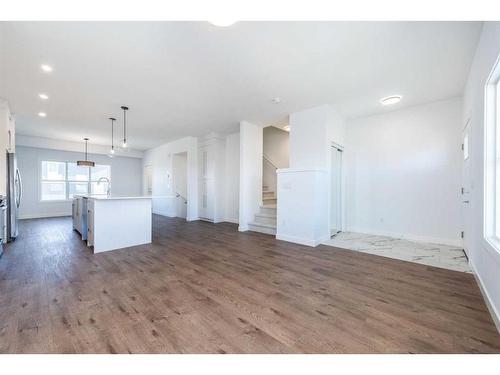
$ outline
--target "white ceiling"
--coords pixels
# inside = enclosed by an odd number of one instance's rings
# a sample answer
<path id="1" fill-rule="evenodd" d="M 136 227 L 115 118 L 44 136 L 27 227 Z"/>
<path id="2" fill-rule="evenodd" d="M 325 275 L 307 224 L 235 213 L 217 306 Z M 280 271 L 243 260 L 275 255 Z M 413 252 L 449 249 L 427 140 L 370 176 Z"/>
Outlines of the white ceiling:
<path id="1" fill-rule="evenodd" d="M 347 117 L 355 117 L 461 95 L 481 29 L 480 22 L 239 22 L 227 28 L 216 27 L 206 22 L 3 22 L 0 26 L 0 96 L 8 100 L 17 117 L 17 130 L 19 134 L 73 140 L 89 136 L 94 143 L 110 144 L 110 116 L 121 118 L 120 105 L 128 105 L 128 137 L 130 146 L 137 149 L 146 149 L 187 135 L 200 136 L 212 131 L 226 132 L 238 130 L 238 121 L 243 119 L 263 124 L 281 121 L 290 113 L 321 104 L 331 104 Z M 404 95 L 403 102 L 391 107 L 382 107 L 377 100 L 392 93 Z M 52 64 L 54 71 L 48 75 L 40 70 L 41 63 Z M 51 98 L 44 102 L 36 96 L 42 91 Z M 279 105 L 272 102 L 274 96 L 283 99 Z M 47 118 L 37 117 L 39 111 L 47 112 Z"/>

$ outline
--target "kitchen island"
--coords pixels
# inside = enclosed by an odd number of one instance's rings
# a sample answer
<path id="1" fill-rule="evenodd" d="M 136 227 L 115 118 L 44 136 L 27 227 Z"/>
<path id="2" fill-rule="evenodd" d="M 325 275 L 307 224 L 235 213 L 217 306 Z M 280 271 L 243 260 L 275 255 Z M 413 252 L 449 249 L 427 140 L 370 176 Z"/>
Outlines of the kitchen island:
<path id="1" fill-rule="evenodd" d="M 87 240 L 87 246 L 93 246 L 94 253 L 103 252 L 133 246 L 151 243 L 152 239 L 152 223 L 151 196 L 144 196 L 126 197 L 81 195 L 74 197 L 73 206 L 73 228 L 82 234 L 82 240 Z"/>

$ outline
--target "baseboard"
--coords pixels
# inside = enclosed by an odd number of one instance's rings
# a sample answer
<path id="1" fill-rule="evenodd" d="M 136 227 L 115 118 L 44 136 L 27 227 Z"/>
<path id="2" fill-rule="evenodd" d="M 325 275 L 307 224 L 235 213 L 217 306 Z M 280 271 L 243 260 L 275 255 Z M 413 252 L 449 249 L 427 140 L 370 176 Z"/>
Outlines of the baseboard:
<path id="1" fill-rule="evenodd" d="M 462 242 L 460 239 L 438 238 L 440 237 L 422 236 L 395 232 L 387 231 L 383 231 L 373 230 L 361 228 L 347 228 L 346 231 L 350 232 L 359 233 L 392 237 L 400 239 L 404 239 L 412 241 L 421 242 L 426 242 L 430 243 L 446 245 L 451 246 L 462 248 Z"/>
<path id="2" fill-rule="evenodd" d="M 481 278 L 477 272 L 472 262 L 469 260 L 469 264 L 473 272 L 472 272 L 475 278 L 484 299 L 493 321 L 496 327 L 498 332 L 500 333 L 500 313 L 496 309 L 492 302 L 490 297 L 483 283 Z"/>
<path id="3" fill-rule="evenodd" d="M 239 224 L 239 219 L 235 218 L 224 218 L 224 220 L 222 221 L 236 224 Z"/>
<path id="4" fill-rule="evenodd" d="M 41 214 L 31 214 L 19 215 L 19 219 L 21 220 L 26 219 L 48 218 L 55 217 L 61 217 L 72 216 L 72 212 L 61 212 L 61 213 Z"/>
<path id="5" fill-rule="evenodd" d="M 172 216 L 172 213 L 167 211 L 157 210 L 152 210 L 152 213 L 155 214 L 162 216 L 169 217 L 176 217 L 174 213 Z"/>
<path id="6" fill-rule="evenodd" d="M 196 221 L 201 219 L 198 217 L 188 217 L 187 216 L 186 221 Z"/>
<path id="7" fill-rule="evenodd" d="M 248 225 L 239 225 L 238 230 L 238 231 L 243 232 L 248 231 L 249 229 Z"/>
<path id="8" fill-rule="evenodd" d="M 294 243 L 312 247 L 315 247 L 321 244 L 326 241 L 328 237 L 320 239 L 314 240 L 306 238 L 291 236 L 287 235 L 277 234 L 276 239 Z"/>

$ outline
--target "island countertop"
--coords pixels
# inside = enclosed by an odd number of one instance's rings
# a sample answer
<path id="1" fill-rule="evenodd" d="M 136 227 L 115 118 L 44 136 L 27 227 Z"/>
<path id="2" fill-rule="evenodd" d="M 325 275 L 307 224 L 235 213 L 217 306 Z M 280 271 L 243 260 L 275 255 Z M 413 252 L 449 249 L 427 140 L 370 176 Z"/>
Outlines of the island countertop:
<path id="1" fill-rule="evenodd" d="M 123 200 L 144 199 L 152 199 L 152 197 L 150 196 L 109 196 L 109 197 L 101 195 L 83 195 L 75 194 L 75 197 L 79 197 L 88 199 L 101 200 Z"/>
<path id="2" fill-rule="evenodd" d="M 74 197 L 73 208 L 73 227 L 82 234 L 82 240 L 87 240 L 87 246 L 93 246 L 93 252 L 97 253 L 151 243 L 152 239 L 152 198 L 148 196 L 109 196 L 103 195 L 99 196 L 82 194 Z"/>

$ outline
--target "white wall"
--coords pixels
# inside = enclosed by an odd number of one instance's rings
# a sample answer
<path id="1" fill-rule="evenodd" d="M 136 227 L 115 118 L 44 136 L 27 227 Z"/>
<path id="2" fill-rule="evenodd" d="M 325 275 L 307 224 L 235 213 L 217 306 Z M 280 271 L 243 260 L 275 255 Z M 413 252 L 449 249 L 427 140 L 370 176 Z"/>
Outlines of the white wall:
<path id="1" fill-rule="evenodd" d="M 39 197 L 40 182 L 39 177 L 40 173 L 39 169 L 41 160 L 62 161 L 70 161 L 75 162 L 83 157 L 82 153 L 46 149 L 21 146 L 16 145 L 16 152 L 18 165 L 23 181 L 23 195 L 20 207 L 20 218 L 48 217 L 53 216 L 71 215 L 71 201 L 63 202 L 40 202 Z M 94 161 L 98 164 L 111 165 L 111 193 L 118 196 L 135 195 L 141 195 L 142 191 L 142 160 L 137 158 L 119 157 L 110 158 L 104 155 L 89 154 L 89 159 Z"/>
<path id="2" fill-rule="evenodd" d="M 323 105 L 296 113 L 290 114 L 290 169 L 278 169 L 278 181 L 277 238 L 306 245 L 315 246 L 328 239 L 330 235 L 330 211 L 331 207 L 330 186 L 331 148 L 332 142 L 343 147 L 345 138 L 345 123 L 330 105 Z"/>
<path id="3" fill-rule="evenodd" d="M 257 213 L 262 202 L 262 166 L 263 144 L 263 130 L 260 126 L 244 121 L 240 122 L 240 168 L 239 221 L 239 230 L 244 231 L 248 230 L 248 223 L 253 221 L 255 213 Z"/>
<path id="4" fill-rule="evenodd" d="M 263 128 L 263 153 L 275 164 L 277 168 L 289 168 L 289 133 L 286 131 L 277 128 L 273 126 Z"/>
<path id="5" fill-rule="evenodd" d="M 346 174 L 346 230 L 355 232 L 380 234 L 461 246 L 461 198 L 460 194 L 462 155 L 460 150 L 462 121 L 462 101 L 459 97 L 378 115 L 361 118 L 349 121 L 347 126 L 344 170 Z"/>
<path id="6" fill-rule="evenodd" d="M 468 221 L 471 225 L 465 228 L 466 236 L 470 236 L 472 245 L 469 250 L 469 260 L 479 280 L 484 293 L 496 320 L 497 326 L 500 329 L 500 253 L 494 249 L 483 238 L 484 220 L 484 94 L 486 81 L 500 53 L 500 22 L 485 22 L 467 82 L 464 97 L 464 117 L 461 124 L 463 127 L 469 117 L 471 121 L 470 148 L 471 177 L 470 206 L 471 217 Z"/>
<path id="7" fill-rule="evenodd" d="M 290 168 L 328 168 L 330 165 L 330 151 L 331 141 L 339 145 L 343 145 L 345 137 L 345 125 L 343 120 L 334 110 L 330 105 L 323 105 L 295 113 L 290 115 Z"/>
<path id="8" fill-rule="evenodd" d="M 172 154 L 183 152 L 187 152 L 187 163 L 188 167 L 187 178 L 188 191 L 186 197 L 188 201 L 187 208 L 187 220 L 198 220 L 198 140 L 194 137 L 186 137 L 179 140 L 168 143 L 149 150 L 144 153 L 143 166 L 152 165 L 153 169 L 153 187 L 152 198 L 153 212 L 165 216 L 176 216 L 175 201 L 172 180 Z"/>
<path id="9" fill-rule="evenodd" d="M 239 203 L 240 153 L 240 133 L 235 133 L 227 136 L 225 142 L 226 146 L 225 147 L 225 221 L 236 223 L 239 221 Z"/>
<path id="10" fill-rule="evenodd" d="M 276 169 L 289 168 L 289 134 L 288 132 L 273 126 L 270 126 L 263 128 L 263 153 L 264 157 L 263 162 L 263 184 L 267 186 L 272 191 L 276 191 L 277 185 L 277 180 Z"/>

